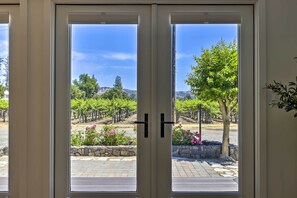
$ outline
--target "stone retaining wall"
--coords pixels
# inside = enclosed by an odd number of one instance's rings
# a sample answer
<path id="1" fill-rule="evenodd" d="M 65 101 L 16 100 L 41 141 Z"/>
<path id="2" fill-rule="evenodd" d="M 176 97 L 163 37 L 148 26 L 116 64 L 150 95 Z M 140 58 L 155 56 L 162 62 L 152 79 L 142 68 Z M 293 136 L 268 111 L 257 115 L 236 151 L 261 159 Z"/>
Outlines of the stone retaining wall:
<path id="1" fill-rule="evenodd" d="M 74 156 L 98 156 L 102 157 L 113 156 L 136 156 L 137 152 L 136 146 L 75 146 L 71 147 L 71 155 Z"/>
<path id="2" fill-rule="evenodd" d="M 137 152 L 136 146 L 72 146 L 71 149 L 71 156 L 98 156 L 102 157 L 113 156 L 136 156 Z M 173 145 L 172 148 L 172 155 L 175 157 L 184 157 L 198 159 L 210 159 L 219 158 L 221 150 L 221 145 L 198 145 L 194 146 L 182 145 Z M 230 145 L 229 148 L 229 154 L 234 160 L 238 160 L 238 146 Z"/>
<path id="3" fill-rule="evenodd" d="M 221 149 L 221 145 L 200 145 L 194 146 L 182 145 L 184 146 L 178 145 L 173 145 L 172 148 L 172 155 L 175 157 L 182 157 L 198 159 L 211 159 L 220 158 Z M 230 145 L 229 148 L 229 156 L 233 158 L 234 160 L 238 161 L 238 146 L 232 145 Z"/>

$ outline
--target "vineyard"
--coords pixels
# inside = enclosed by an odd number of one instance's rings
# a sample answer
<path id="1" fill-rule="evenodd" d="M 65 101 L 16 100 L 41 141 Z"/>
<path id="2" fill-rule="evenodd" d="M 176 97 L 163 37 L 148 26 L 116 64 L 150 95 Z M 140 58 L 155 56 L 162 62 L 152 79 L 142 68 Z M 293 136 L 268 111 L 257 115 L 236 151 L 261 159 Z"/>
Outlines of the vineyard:
<path id="1" fill-rule="evenodd" d="M 175 103 L 176 122 L 179 122 L 181 117 L 189 121 L 193 120 L 196 121 L 200 118 L 198 118 L 199 112 L 199 107 L 201 104 L 201 109 L 202 123 L 212 123 L 214 119 L 218 119 L 221 120 L 221 114 L 219 104 L 215 101 L 207 101 L 196 99 L 187 99 L 185 100 L 176 100 Z M 230 120 L 235 122 L 236 123 L 238 119 L 238 114 L 237 107 L 230 115 Z"/>
<path id="2" fill-rule="evenodd" d="M 92 121 L 96 121 L 108 117 L 112 117 L 112 123 L 116 123 L 124 120 L 130 116 L 136 113 L 137 105 L 136 101 L 125 99 L 121 99 L 117 98 L 113 99 L 95 99 L 91 98 L 86 100 L 80 99 L 71 99 L 71 104 L 72 120 L 78 120 L 79 123 L 86 123 Z"/>
<path id="3" fill-rule="evenodd" d="M 116 99 L 101 99 L 103 98 L 96 99 L 90 98 L 92 99 L 72 99 L 71 104 L 72 120 L 76 120 L 80 123 L 87 123 L 93 121 L 97 121 L 109 117 L 112 119 L 112 123 L 123 121 L 132 115 L 136 114 L 137 108 L 137 102 L 134 100 L 114 98 Z M 204 101 L 196 99 L 188 99 L 186 100 L 176 100 L 175 105 L 176 121 L 178 122 L 182 116 L 184 120 L 185 119 L 198 120 L 199 104 L 202 108 L 202 123 L 211 123 L 214 118 L 220 118 L 220 112 L 218 102 Z M 232 117 L 236 117 L 235 113 Z"/>
<path id="4" fill-rule="evenodd" d="M 218 117 L 220 113 L 218 104 L 216 102 L 197 100 L 199 99 L 189 99 L 185 100 L 177 100 L 175 101 L 176 119 L 177 123 L 179 121 L 181 116 L 185 119 L 185 118 L 189 118 L 193 120 L 198 120 L 199 106 L 201 105 L 202 122 L 207 123 L 211 123 L 214 117 Z"/>

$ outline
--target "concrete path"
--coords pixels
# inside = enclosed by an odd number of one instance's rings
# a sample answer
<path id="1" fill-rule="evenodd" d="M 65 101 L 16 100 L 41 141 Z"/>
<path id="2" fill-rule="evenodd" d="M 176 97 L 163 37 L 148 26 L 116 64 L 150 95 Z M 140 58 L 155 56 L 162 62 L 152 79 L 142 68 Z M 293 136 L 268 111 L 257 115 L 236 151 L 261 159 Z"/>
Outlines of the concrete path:
<path id="1" fill-rule="evenodd" d="M 136 191 L 136 157 L 81 157 L 71 156 L 71 191 Z M 210 165 L 206 161 L 180 158 L 174 158 L 172 161 L 172 172 L 173 176 L 172 181 L 172 185 L 173 191 L 200 191 L 198 192 L 207 191 L 238 191 L 238 185 L 236 181 L 236 177 L 223 177 Z"/>
<path id="2" fill-rule="evenodd" d="M 83 157 L 71 156 L 71 176 L 74 177 L 136 177 L 136 156 L 128 157 Z M 172 165 L 173 177 L 221 177 L 207 162 L 190 159 L 174 158 L 172 161 Z"/>

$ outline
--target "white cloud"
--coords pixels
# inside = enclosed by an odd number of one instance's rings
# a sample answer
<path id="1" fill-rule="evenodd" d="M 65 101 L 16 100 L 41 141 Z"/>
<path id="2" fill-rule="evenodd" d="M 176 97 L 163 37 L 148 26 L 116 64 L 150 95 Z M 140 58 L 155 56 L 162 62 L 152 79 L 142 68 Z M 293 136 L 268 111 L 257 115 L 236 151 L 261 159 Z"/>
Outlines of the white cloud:
<path id="1" fill-rule="evenodd" d="M 135 66 L 104 66 L 107 67 L 115 69 L 136 69 L 137 68 L 136 64 Z"/>
<path id="2" fill-rule="evenodd" d="M 74 61 L 78 62 L 86 60 L 90 61 L 93 60 L 93 61 L 98 60 L 99 57 L 104 59 L 111 60 L 131 60 L 135 62 L 137 61 L 137 55 L 132 53 L 114 52 L 110 52 L 106 51 L 102 52 L 97 52 L 85 53 L 77 51 L 73 51 L 72 54 L 72 61 Z"/>
<path id="3" fill-rule="evenodd" d="M 136 54 L 127 53 L 113 52 L 109 52 L 101 54 L 102 57 L 106 59 L 122 60 L 129 60 L 136 61 L 137 59 L 137 58 Z"/>
<path id="4" fill-rule="evenodd" d="M 193 55 L 191 54 L 181 53 L 177 52 L 176 55 L 176 59 L 179 60 L 179 59 L 193 57 Z"/>
<path id="5" fill-rule="evenodd" d="M 0 41 L 0 57 L 3 57 L 1 58 L 6 57 L 8 56 L 8 41 L 7 40 L 4 40 Z"/>
<path id="6" fill-rule="evenodd" d="M 75 61 L 80 61 L 86 59 L 87 55 L 84 53 L 79 52 L 75 51 L 72 51 L 72 60 Z"/>

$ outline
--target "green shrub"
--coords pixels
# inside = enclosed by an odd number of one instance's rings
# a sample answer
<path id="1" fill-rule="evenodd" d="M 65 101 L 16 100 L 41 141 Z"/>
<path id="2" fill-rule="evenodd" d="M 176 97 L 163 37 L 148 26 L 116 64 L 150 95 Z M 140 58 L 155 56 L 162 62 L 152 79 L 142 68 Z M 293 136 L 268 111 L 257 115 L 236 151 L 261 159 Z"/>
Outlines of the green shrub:
<path id="1" fill-rule="evenodd" d="M 126 131 L 122 130 L 123 131 L 119 131 L 115 126 L 111 125 L 105 125 L 101 131 L 100 136 L 100 144 L 109 146 L 124 145 L 130 145 L 134 143 L 136 144 L 136 138 L 133 138 L 127 135 L 126 136 Z"/>
<path id="2" fill-rule="evenodd" d="M 84 138 L 83 137 L 83 132 L 81 131 L 73 131 L 71 134 L 71 145 L 74 146 L 79 146 L 83 145 Z"/>
<path id="3" fill-rule="evenodd" d="M 86 145 L 90 146 L 95 145 L 115 146 L 122 145 L 136 145 L 136 138 L 134 138 L 126 134 L 126 131 L 122 130 L 123 131 L 119 131 L 115 126 L 111 125 L 105 125 L 100 132 L 96 132 L 96 125 L 94 125 L 90 127 L 86 127 L 86 128 L 85 132 L 81 131 L 73 131 L 71 134 L 71 145 L 74 146 L 79 146 Z"/>
<path id="4" fill-rule="evenodd" d="M 182 125 L 179 125 L 173 128 L 172 137 L 172 144 L 175 145 L 191 145 L 202 144 L 201 137 L 201 135 L 197 132 L 192 132 L 182 129 Z"/>
<path id="5" fill-rule="evenodd" d="M 98 145 L 99 143 L 99 134 L 96 130 L 96 125 L 91 126 L 93 127 L 87 127 L 86 130 L 85 137 L 83 143 L 83 145 Z"/>

